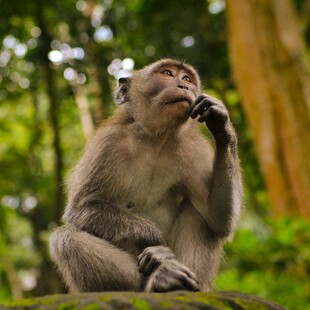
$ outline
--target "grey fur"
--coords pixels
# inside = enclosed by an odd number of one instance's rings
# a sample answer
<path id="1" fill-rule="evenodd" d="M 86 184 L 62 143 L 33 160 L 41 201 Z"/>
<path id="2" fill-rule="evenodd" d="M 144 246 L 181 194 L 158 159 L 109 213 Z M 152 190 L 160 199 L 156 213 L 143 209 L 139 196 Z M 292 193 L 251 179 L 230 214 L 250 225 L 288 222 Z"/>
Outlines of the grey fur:
<path id="1" fill-rule="evenodd" d="M 232 236 L 237 223 L 241 206 L 242 190 L 236 137 L 226 109 L 222 103 L 207 95 L 199 96 L 196 101 L 191 102 L 191 117 L 201 116 L 200 121 L 205 121 L 215 139 L 215 146 L 198 131 L 195 120 L 184 116 L 181 109 L 187 109 L 185 104 L 163 107 L 157 98 L 149 95 L 160 76 L 156 73 L 162 64 L 175 68 L 180 75 L 184 70 L 197 80 L 196 85 L 163 90 L 165 96 L 171 97 L 171 92 L 179 93 L 191 91 L 189 98 L 196 98 L 201 91 L 197 73 L 191 66 L 171 60 L 164 59 L 134 73 L 123 105 L 119 106 L 115 116 L 100 128 L 88 145 L 84 154 L 72 173 L 68 186 L 68 203 L 63 217 L 64 225 L 53 232 L 51 239 L 51 254 L 71 291 L 106 291 L 110 290 L 157 291 L 169 291 L 178 289 L 207 291 L 211 288 L 222 256 L 223 242 Z M 211 101 L 212 113 L 201 112 Z M 177 85 L 184 82 L 176 76 Z"/>

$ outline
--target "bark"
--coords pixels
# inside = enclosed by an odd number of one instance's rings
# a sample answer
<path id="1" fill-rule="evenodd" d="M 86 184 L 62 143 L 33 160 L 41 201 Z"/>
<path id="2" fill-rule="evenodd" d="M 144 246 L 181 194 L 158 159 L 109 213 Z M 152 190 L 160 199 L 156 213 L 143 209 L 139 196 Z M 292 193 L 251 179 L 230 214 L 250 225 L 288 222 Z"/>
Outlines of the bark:
<path id="1" fill-rule="evenodd" d="M 61 213 L 62 215 L 64 203 L 62 186 L 63 182 L 63 174 L 62 176 L 63 168 L 63 156 L 61 146 L 60 136 L 59 115 L 59 103 L 56 98 L 55 95 L 56 92 L 54 78 L 54 73 L 48 64 L 45 68 L 46 72 L 46 76 L 47 92 L 50 102 L 49 114 L 53 135 L 54 162 L 55 191 L 54 196 L 53 218 L 55 222 L 60 223 Z"/>
<path id="2" fill-rule="evenodd" d="M 75 100 L 78 107 L 79 111 L 80 120 L 85 137 L 88 138 L 93 135 L 94 131 L 94 125 L 89 107 L 88 101 L 84 90 L 83 86 L 82 86 L 75 84 L 72 86 L 75 96 Z"/>
<path id="3" fill-rule="evenodd" d="M 45 82 L 47 95 L 49 102 L 49 118 L 53 136 L 52 144 L 54 152 L 54 168 L 55 188 L 53 204 L 52 210 L 54 222 L 59 223 L 63 209 L 64 203 L 62 187 L 63 181 L 63 155 L 61 145 L 59 118 L 60 103 L 57 97 L 57 88 L 55 82 L 55 74 L 51 64 L 48 58 L 48 54 L 50 50 L 50 45 L 52 41 L 52 36 L 49 32 L 44 15 L 43 4 L 41 0 L 37 0 L 37 17 L 39 26 L 42 32 L 41 37 L 41 51 L 42 59 L 41 59 L 43 71 L 43 77 Z"/>
<path id="4" fill-rule="evenodd" d="M 91 25 L 92 14 L 96 4 L 95 0 L 86 0 L 86 9 L 82 12 L 87 21 L 88 26 L 86 31 L 88 34 L 89 38 L 85 46 L 86 52 L 88 59 L 87 71 L 89 80 L 89 86 L 90 96 L 94 102 L 95 112 L 94 119 L 95 117 L 95 125 L 99 124 L 100 122 L 108 116 L 106 109 L 107 105 L 107 101 L 106 99 L 110 97 L 110 90 L 108 86 L 107 79 L 101 71 L 106 70 L 106 66 L 104 67 L 100 61 L 104 59 L 104 54 L 99 51 L 97 43 L 94 41 L 93 34 L 94 29 Z"/>
<path id="5" fill-rule="evenodd" d="M 50 50 L 50 45 L 52 38 L 47 26 L 44 14 L 44 1 L 36 0 L 36 13 L 37 23 L 41 30 L 40 43 L 37 59 L 42 69 L 42 74 L 43 80 L 46 86 L 46 92 L 49 103 L 49 119 L 53 137 L 52 144 L 54 152 L 54 183 L 55 189 L 54 194 L 51 198 L 51 209 L 47 209 L 46 206 L 40 205 L 30 215 L 35 234 L 34 239 L 34 243 L 42 255 L 42 261 L 40 265 L 38 281 L 34 294 L 40 294 L 48 292 L 64 292 L 60 280 L 56 275 L 54 266 L 51 264 L 46 242 L 42 237 L 42 232 L 46 230 L 49 223 L 54 222 L 60 223 L 61 214 L 63 210 L 64 202 L 62 187 L 63 183 L 63 154 L 61 146 L 61 139 L 59 119 L 60 102 L 57 93 L 57 89 L 55 81 L 55 73 L 48 58 L 48 53 Z"/>
<path id="6" fill-rule="evenodd" d="M 293 6 L 290 0 L 278 0 L 274 1 L 262 0 L 227 0 L 227 9 L 231 60 L 236 83 L 241 95 L 243 106 L 253 132 L 255 142 L 266 185 L 271 197 L 274 213 L 278 216 L 297 214 L 310 218 L 310 165 L 309 156 L 310 134 L 310 79 L 305 49 L 300 24 Z"/>
<path id="7" fill-rule="evenodd" d="M 93 134 L 94 130 L 94 124 L 89 102 L 85 89 L 87 89 L 86 85 L 81 86 L 75 78 L 71 83 L 72 90 L 74 94 L 76 104 L 77 104 L 82 129 L 86 138 L 89 138 Z M 61 42 L 67 42 L 69 45 L 72 39 L 69 32 L 69 28 L 60 26 L 60 38 Z M 92 87 L 90 93 L 92 96 L 97 98 L 100 94 L 100 91 L 98 94 L 98 89 L 94 92 Z M 99 100 L 100 104 L 101 106 L 101 100 Z M 89 71 L 89 75 L 92 76 L 90 73 Z M 92 78 L 89 79 L 92 81 Z M 92 66 L 92 64 L 89 65 Z M 92 85 L 92 83 L 89 84 Z"/>

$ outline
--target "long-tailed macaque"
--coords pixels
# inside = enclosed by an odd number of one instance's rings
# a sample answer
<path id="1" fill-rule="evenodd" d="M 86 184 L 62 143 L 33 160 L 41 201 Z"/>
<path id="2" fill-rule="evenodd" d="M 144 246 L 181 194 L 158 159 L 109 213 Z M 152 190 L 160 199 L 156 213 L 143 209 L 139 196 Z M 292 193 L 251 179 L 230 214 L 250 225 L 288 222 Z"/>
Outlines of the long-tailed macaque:
<path id="1" fill-rule="evenodd" d="M 157 292 L 165 292 L 174 290 L 205 291 L 211 288 L 222 254 L 223 242 L 233 235 L 240 212 L 242 191 L 236 136 L 226 108 L 221 101 L 204 94 L 200 94 L 200 79 L 194 67 L 176 60 L 163 59 L 133 73 L 132 78 L 120 78 L 115 100 L 119 105 L 114 116 L 101 127 L 90 141 L 82 158 L 73 171 L 69 183 L 68 203 L 63 217 L 64 225 L 55 230 L 51 238 L 51 254 L 71 291 L 114 291 L 123 290 Z M 199 115 L 198 122 L 205 123 L 214 138 L 213 143 L 200 132 L 195 119 Z"/>

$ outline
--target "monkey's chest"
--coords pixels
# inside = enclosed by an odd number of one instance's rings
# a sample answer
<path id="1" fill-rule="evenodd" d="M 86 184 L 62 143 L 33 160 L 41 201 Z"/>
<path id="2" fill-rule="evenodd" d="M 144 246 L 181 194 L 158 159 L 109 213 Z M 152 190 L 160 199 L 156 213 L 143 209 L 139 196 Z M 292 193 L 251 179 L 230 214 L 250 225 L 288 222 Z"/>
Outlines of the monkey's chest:
<path id="1" fill-rule="evenodd" d="M 124 182 L 129 185 L 124 192 L 122 204 L 127 210 L 129 212 L 150 220 L 154 222 L 163 232 L 167 232 L 170 228 L 175 219 L 178 212 L 178 208 L 183 198 L 182 195 L 178 195 L 173 191 L 173 187 L 180 181 L 180 173 L 177 165 L 168 160 L 159 158 L 155 159 L 150 155 L 140 156 L 139 159 L 128 162 L 126 177 L 128 182 Z"/>
<path id="2" fill-rule="evenodd" d="M 145 165 L 141 164 L 141 166 L 137 165 L 130 166 L 130 170 L 134 170 L 131 175 L 135 178 L 130 177 L 129 187 L 127 189 L 127 199 L 131 199 L 140 205 L 140 209 L 147 209 L 151 208 L 156 205 L 160 205 L 162 201 L 169 197 L 170 191 L 173 186 L 178 180 L 177 173 L 172 169 L 174 168 L 164 165 L 153 166 Z"/>

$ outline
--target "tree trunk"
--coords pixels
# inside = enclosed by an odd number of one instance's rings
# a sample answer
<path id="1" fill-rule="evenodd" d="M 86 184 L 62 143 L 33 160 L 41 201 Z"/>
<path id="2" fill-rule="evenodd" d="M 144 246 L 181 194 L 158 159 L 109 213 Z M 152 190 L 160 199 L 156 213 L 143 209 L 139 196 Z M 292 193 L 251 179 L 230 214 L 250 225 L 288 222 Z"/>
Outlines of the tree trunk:
<path id="1" fill-rule="evenodd" d="M 52 37 L 48 30 L 44 13 L 42 1 L 37 0 L 37 16 L 38 24 L 42 32 L 41 37 L 41 52 L 42 58 L 43 76 L 45 80 L 47 94 L 49 102 L 49 115 L 50 123 L 53 135 L 53 139 L 52 144 L 54 152 L 54 175 L 55 181 L 54 204 L 52 209 L 53 217 L 53 221 L 60 223 L 60 220 L 64 205 L 63 188 L 63 157 L 61 145 L 61 141 L 59 119 L 60 102 L 57 97 L 57 90 L 55 82 L 55 73 L 51 66 L 52 65 L 48 58 L 48 54 L 50 50 L 50 45 L 52 41 Z"/>
<path id="2" fill-rule="evenodd" d="M 87 139 L 93 135 L 95 129 L 91 113 L 90 111 L 88 102 L 86 94 L 84 90 L 84 87 L 77 84 L 78 83 L 73 83 L 72 85 L 73 91 L 75 95 L 75 100 L 78 107 L 79 111 L 80 120 L 84 134 Z"/>
<path id="3" fill-rule="evenodd" d="M 88 60 L 87 70 L 89 81 L 89 87 L 88 87 L 91 99 L 94 103 L 95 113 L 94 117 L 95 121 L 95 126 L 101 123 L 103 119 L 107 118 L 108 114 L 106 109 L 107 107 L 107 102 L 106 98 L 109 98 L 110 89 L 103 87 L 108 85 L 107 83 L 103 83 L 103 80 L 106 79 L 104 75 L 101 71 L 106 70 L 101 65 L 100 60 L 106 56 L 98 50 L 98 46 L 94 40 L 93 35 L 94 30 L 91 23 L 93 11 L 96 5 L 96 1 L 92 0 L 86 0 L 86 9 L 82 12 L 87 21 L 87 31 L 89 38 L 85 47 Z M 109 94 L 104 94 L 107 92 Z"/>
<path id="4" fill-rule="evenodd" d="M 53 137 L 52 144 L 54 152 L 54 185 L 55 183 L 54 197 L 51 197 L 52 202 L 51 210 L 45 209 L 48 207 L 42 205 L 36 208 L 30 215 L 35 234 L 34 243 L 42 255 L 42 261 L 39 269 L 40 273 L 34 295 L 40 295 L 52 292 L 64 292 L 60 280 L 56 273 L 53 265 L 51 264 L 47 247 L 47 242 L 42 237 L 42 232 L 46 230 L 48 223 L 55 222 L 60 223 L 64 205 L 63 188 L 63 154 L 61 146 L 61 137 L 59 119 L 60 102 L 57 95 L 57 89 L 55 81 L 55 73 L 48 58 L 48 53 L 50 50 L 50 45 L 52 41 L 52 37 L 47 26 L 47 20 L 44 14 L 44 1 L 40 0 L 36 0 L 37 18 L 37 22 L 42 32 L 40 38 L 40 46 L 41 50 L 38 55 L 43 55 L 38 60 L 42 69 L 43 77 L 46 87 L 46 92 L 49 102 L 49 115 L 51 128 Z"/>
<path id="5" fill-rule="evenodd" d="M 236 83 L 241 95 L 243 105 L 253 132 L 255 142 L 266 185 L 270 195 L 275 215 L 280 216 L 297 214 L 310 218 L 310 162 L 309 158 L 310 134 L 310 80 L 306 55 L 300 24 L 293 6 L 290 0 L 277 0 L 273 1 L 263 0 L 227 0 L 227 11 L 229 32 L 230 54 Z"/>
<path id="6" fill-rule="evenodd" d="M 53 218 L 55 222 L 60 223 L 61 213 L 62 215 L 64 205 L 63 192 L 63 158 L 60 139 L 59 113 L 59 103 L 55 96 L 56 92 L 54 77 L 54 73 L 48 63 L 45 68 L 46 70 L 46 75 L 47 93 L 49 98 L 50 104 L 49 113 L 51 125 L 53 133 L 54 164 L 55 189 L 54 200 L 53 214 Z"/>

